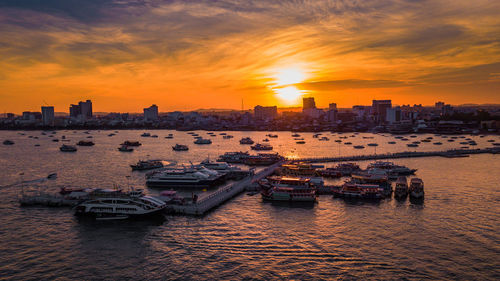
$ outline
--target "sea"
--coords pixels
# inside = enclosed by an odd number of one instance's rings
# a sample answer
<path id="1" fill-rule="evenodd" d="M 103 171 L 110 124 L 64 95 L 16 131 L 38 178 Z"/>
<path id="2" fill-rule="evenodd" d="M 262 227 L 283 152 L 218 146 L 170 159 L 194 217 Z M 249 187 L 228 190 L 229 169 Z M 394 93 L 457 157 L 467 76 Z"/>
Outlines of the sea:
<path id="1" fill-rule="evenodd" d="M 0 141 L 13 140 L 15 145 L 0 145 L 0 280 L 500 280 L 500 154 L 479 154 L 464 158 L 425 157 L 391 160 L 395 163 L 417 169 L 416 175 L 425 183 L 425 201 L 418 203 L 387 198 L 379 202 L 346 201 L 322 194 L 315 205 L 276 204 L 263 202 L 260 195 L 241 194 L 203 216 L 166 215 L 163 221 L 78 221 L 71 208 L 21 207 L 18 201 L 21 192 L 43 192 L 56 193 L 61 187 L 140 188 L 155 196 L 160 190 L 145 187 L 145 172 L 131 170 L 130 165 L 140 160 L 159 159 L 178 165 L 189 165 L 208 158 L 212 160 L 228 151 L 250 151 L 250 146 L 238 143 L 242 137 L 250 137 L 258 143 L 267 138 L 274 151 L 291 158 L 312 157 L 329 157 L 394 152 L 443 150 L 463 147 L 480 148 L 492 147 L 492 142 L 500 142 L 499 135 L 467 135 L 445 136 L 431 134 L 405 135 L 406 141 L 389 134 L 323 132 L 317 139 L 313 133 L 299 133 L 300 137 L 293 137 L 291 132 L 215 132 L 213 138 L 204 131 L 194 132 L 213 141 L 210 145 L 195 145 L 192 136 L 185 132 L 165 130 L 147 130 L 158 138 L 140 136 L 145 130 L 97 130 L 60 131 L 0 131 Z M 78 148 L 76 153 L 59 152 L 61 144 L 74 144 L 81 140 L 92 140 L 96 146 Z M 130 153 L 116 150 L 124 140 L 139 141 L 143 144 Z M 188 198 L 194 191 L 202 197 L 215 190 L 176 190 Z M 57 173 L 57 179 L 25 184 L 20 183 L 45 178 L 51 173 Z M 189 145 L 189 151 L 177 152 L 171 149 L 176 143 Z M 430 139 L 413 148 L 405 144 Z M 476 141 L 477 146 L 459 144 L 470 140 Z M 373 161 L 358 161 L 362 169 Z M 233 139 L 223 139 L 221 133 L 233 135 Z M 297 138 L 303 138 L 306 144 L 297 144 Z M 268 133 L 277 134 L 277 138 L 265 137 Z M 365 149 L 354 149 L 353 145 L 363 145 Z M 336 163 L 324 163 L 325 168 Z M 173 133 L 173 139 L 164 138 Z M 374 142 L 379 146 L 366 146 Z M 324 136 L 330 140 L 319 141 Z"/>

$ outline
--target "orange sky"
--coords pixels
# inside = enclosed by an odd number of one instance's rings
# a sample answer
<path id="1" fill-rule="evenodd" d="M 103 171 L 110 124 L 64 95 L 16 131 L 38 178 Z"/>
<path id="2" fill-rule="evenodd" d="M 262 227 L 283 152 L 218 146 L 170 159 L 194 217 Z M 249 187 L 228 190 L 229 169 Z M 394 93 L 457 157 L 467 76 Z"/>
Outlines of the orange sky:
<path id="1" fill-rule="evenodd" d="M 60 1 L 4 1 L 0 3 L 0 99 L 2 112 L 39 111 L 42 104 L 54 105 L 57 112 L 68 111 L 69 104 L 88 99 L 93 101 L 94 111 L 115 112 L 138 112 L 155 102 L 162 111 L 185 110 L 204 108 L 240 108 L 243 98 L 246 109 L 259 105 L 291 106 L 299 104 L 302 96 L 314 96 L 318 106 L 325 107 L 333 101 L 343 108 L 358 104 L 371 104 L 371 99 L 392 99 L 394 104 L 432 104 L 439 99 L 451 104 L 474 103 L 500 103 L 500 1 L 441 1 L 396 0 L 392 1 L 247 1 L 239 0 L 195 2 L 177 1 L 84 1 Z"/>

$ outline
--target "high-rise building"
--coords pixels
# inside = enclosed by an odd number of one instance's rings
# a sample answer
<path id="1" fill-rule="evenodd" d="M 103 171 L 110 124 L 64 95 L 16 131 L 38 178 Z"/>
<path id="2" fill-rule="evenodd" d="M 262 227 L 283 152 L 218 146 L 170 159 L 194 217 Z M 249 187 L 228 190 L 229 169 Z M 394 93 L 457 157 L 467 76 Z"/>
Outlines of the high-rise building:
<path id="1" fill-rule="evenodd" d="M 256 119 L 265 120 L 271 120 L 277 117 L 278 116 L 277 107 L 278 106 L 269 106 L 265 107 L 259 105 L 254 107 L 254 115 Z"/>
<path id="2" fill-rule="evenodd" d="M 403 119 L 402 116 L 402 112 L 401 107 L 397 106 L 393 108 L 387 108 L 386 113 L 386 117 L 385 121 L 391 124 L 398 122 L 399 122 Z"/>
<path id="3" fill-rule="evenodd" d="M 79 105 L 71 104 L 69 109 L 70 115 L 70 117 L 77 118 L 80 114 L 81 116 L 81 109 Z"/>
<path id="4" fill-rule="evenodd" d="M 54 107 L 52 106 L 43 106 L 41 107 L 42 115 L 42 121 L 43 125 L 50 125 L 50 126 L 54 125 L 54 115 L 55 117 L 54 111 Z"/>
<path id="5" fill-rule="evenodd" d="M 85 101 L 87 102 L 80 101 L 78 105 L 79 105 L 81 113 L 81 115 L 85 118 L 92 118 L 93 114 L 92 107 L 92 102 L 89 100 Z"/>
<path id="6" fill-rule="evenodd" d="M 304 97 L 303 100 L 303 110 L 312 109 L 316 108 L 315 101 L 314 102 L 314 97 Z"/>
<path id="7" fill-rule="evenodd" d="M 144 108 L 144 120 L 147 121 L 154 121 L 158 120 L 158 107 L 154 104 L 148 108 Z"/>
<path id="8" fill-rule="evenodd" d="M 327 117 L 329 122 L 335 122 L 339 119 L 338 118 L 337 114 L 338 116 L 337 104 L 335 103 L 330 103 L 329 106 L 329 110 L 327 112 Z"/>
<path id="9" fill-rule="evenodd" d="M 372 103 L 372 113 L 376 122 L 384 122 L 386 119 L 386 115 L 387 109 L 392 107 L 392 101 L 390 100 L 373 100 Z"/>

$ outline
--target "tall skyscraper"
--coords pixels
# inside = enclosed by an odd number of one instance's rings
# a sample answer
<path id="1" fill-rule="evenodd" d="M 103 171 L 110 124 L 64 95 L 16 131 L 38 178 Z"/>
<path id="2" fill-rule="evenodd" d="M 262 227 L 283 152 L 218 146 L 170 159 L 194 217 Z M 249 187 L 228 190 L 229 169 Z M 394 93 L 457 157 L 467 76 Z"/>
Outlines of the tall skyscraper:
<path id="1" fill-rule="evenodd" d="M 303 110 L 312 109 L 316 108 L 315 101 L 314 102 L 314 97 L 304 97 L 303 100 Z"/>
<path id="2" fill-rule="evenodd" d="M 148 108 L 144 108 L 144 120 L 147 121 L 154 121 L 158 120 L 158 107 L 154 104 Z"/>
<path id="3" fill-rule="evenodd" d="M 50 125 L 50 126 L 54 125 L 54 115 L 55 117 L 54 111 L 54 107 L 52 106 L 43 106 L 41 107 L 42 115 L 42 121 L 43 125 Z"/>
<path id="4" fill-rule="evenodd" d="M 70 115 L 70 117 L 77 118 L 80 114 L 81 116 L 81 109 L 79 105 L 71 104 L 69 109 Z"/>

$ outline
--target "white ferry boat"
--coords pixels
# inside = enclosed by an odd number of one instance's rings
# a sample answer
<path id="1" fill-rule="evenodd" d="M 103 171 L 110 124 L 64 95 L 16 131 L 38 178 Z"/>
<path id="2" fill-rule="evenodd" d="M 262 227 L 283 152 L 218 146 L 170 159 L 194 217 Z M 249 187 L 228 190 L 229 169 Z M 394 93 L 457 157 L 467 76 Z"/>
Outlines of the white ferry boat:
<path id="1" fill-rule="evenodd" d="M 224 180 L 224 175 L 215 171 L 204 168 L 203 169 L 189 168 L 182 169 L 167 169 L 150 173 L 146 177 L 146 185 L 152 187 L 201 187 L 199 188 L 215 186 Z"/>
<path id="2" fill-rule="evenodd" d="M 141 191 L 126 193 L 114 190 L 100 190 L 94 192 L 91 195 L 92 198 L 80 204 L 75 207 L 75 215 L 79 217 L 90 217 L 98 220 L 119 219 L 138 218 L 151 217 L 160 215 L 166 206 L 166 203 L 160 200 L 150 196 L 144 196 Z"/>

